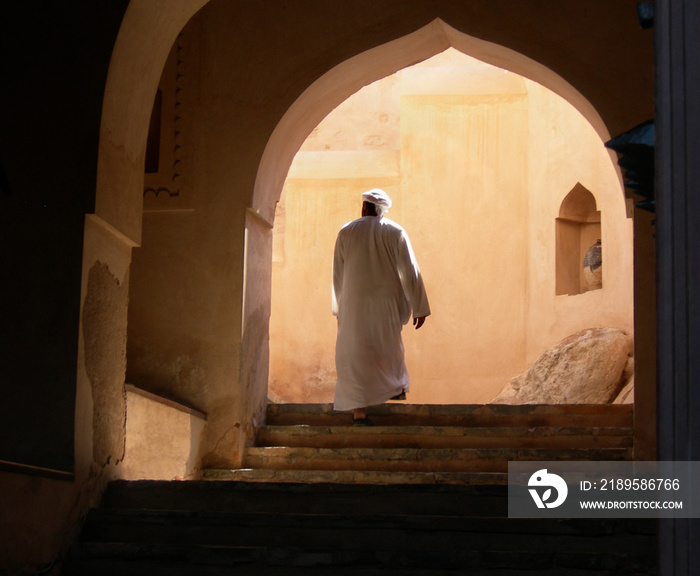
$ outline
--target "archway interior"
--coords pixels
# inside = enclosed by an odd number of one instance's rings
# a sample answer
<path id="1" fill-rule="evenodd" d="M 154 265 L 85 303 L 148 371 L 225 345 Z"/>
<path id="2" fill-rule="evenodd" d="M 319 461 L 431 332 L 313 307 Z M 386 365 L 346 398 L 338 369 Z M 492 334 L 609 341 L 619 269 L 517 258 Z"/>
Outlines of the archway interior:
<path id="1" fill-rule="evenodd" d="M 428 288 L 433 314 L 421 332 L 403 331 L 411 383 L 412 403 L 486 403 L 543 352 L 569 334 L 590 326 L 613 326 L 632 333 L 632 226 L 626 214 L 619 178 L 599 134 L 573 105 L 536 82 L 451 49 L 364 87 L 329 114 L 307 138 L 292 163 L 275 216 L 273 252 L 269 395 L 272 401 L 329 402 L 333 398 L 335 321 L 330 312 L 331 259 L 336 234 L 341 225 L 359 216 L 360 194 L 371 187 L 383 187 L 395 201 L 388 217 L 404 225 L 410 236 Z M 577 185 L 591 192 L 601 214 L 601 233 L 605 238 L 605 288 L 573 295 L 556 293 L 557 263 L 556 223 L 563 200 Z"/>
<path id="2" fill-rule="evenodd" d="M 286 279 L 284 291 L 306 297 L 272 313 L 272 348 L 282 345 L 291 363 L 332 356 L 334 329 L 329 303 L 330 253 L 338 227 L 357 215 L 356 198 L 366 185 L 349 192 L 349 181 L 361 176 L 388 189 L 398 202 L 392 216 L 409 230 L 428 280 L 434 311 L 430 336 L 413 342 L 406 333 L 409 367 L 413 377 L 412 402 L 487 402 L 507 379 L 493 369 L 513 375 L 555 341 L 595 321 L 589 310 L 605 315 L 605 324 L 628 327 L 632 298 L 617 307 L 620 293 L 630 293 L 631 241 L 625 222 L 624 196 L 618 178 L 605 180 L 588 169 L 596 161 L 614 173 L 615 167 L 602 145 L 600 116 L 565 80 L 527 57 L 456 31 L 439 20 L 384 44 L 378 40 L 324 65 L 325 75 L 308 74 L 296 83 L 296 93 L 267 98 L 287 80 L 298 79 L 298 58 L 277 61 L 274 71 L 251 59 L 248 70 L 267 74 L 264 81 L 244 83 L 231 71 L 247 59 L 249 44 L 231 39 L 223 3 L 209 6 L 182 31 L 175 46 L 170 92 L 163 91 L 163 105 L 170 101 L 171 142 L 159 148 L 172 154 L 171 162 L 160 162 L 158 172 L 168 183 L 141 197 L 137 213 L 143 213 L 143 241 L 131 260 L 126 373 L 129 383 L 194 407 L 208 415 L 200 451 L 203 466 L 236 466 L 264 416 L 269 382 L 268 323 L 270 316 L 274 208 L 295 153 L 325 115 L 357 89 L 420 60 L 423 64 L 404 70 L 406 94 L 399 94 L 395 145 L 382 147 L 382 138 L 368 140 L 367 149 L 304 149 L 301 155 L 324 155 L 315 165 L 329 169 L 317 200 L 323 209 L 307 222 L 314 242 L 302 252 L 329 250 L 299 285 Z M 579 183 L 593 194 L 602 215 L 602 235 L 606 240 L 605 288 L 581 296 L 593 299 L 588 307 L 553 298 L 554 225 L 563 197 Z M 512 74 L 516 70 L 564 95 L 592 124 L 576 116 L 594 140 L 597 157 L 561 134 L 560 109 L 543 96 L 540 85 Z M 302 382 L 328 383 L 332 362 L 303 366 L 301 371 L 283 380 L 293 387 Z M 438 67 L 427 58 L 467 52 L 483 60 Z M 344 155 L 358 159 L 351 179 L 331 171 L 334 162 Z M 273 331 L 280 314 L 286 315 L 287 333 L 281 341 Z M 446 254 L 452 254 L 449 270 L 429 269 Z M 436 362 L 454 371 L 438 378 L 433 368 Z M 433 364 L 416 365 L 414 359 L 433 357 Z M 511 248 L 494 254 L 487 252 L 501 245 Z M 503 69 L 488 68 L 485 63 L 502 63 Z M 321 401 L 332 398 L 327 385 Z M 510 87 L 504 91 L 493 88 L 500 83 Z M 392 181 L 376 182 L 388 173 Z M 480 293 L 464 292 L 464 285 Z"/>

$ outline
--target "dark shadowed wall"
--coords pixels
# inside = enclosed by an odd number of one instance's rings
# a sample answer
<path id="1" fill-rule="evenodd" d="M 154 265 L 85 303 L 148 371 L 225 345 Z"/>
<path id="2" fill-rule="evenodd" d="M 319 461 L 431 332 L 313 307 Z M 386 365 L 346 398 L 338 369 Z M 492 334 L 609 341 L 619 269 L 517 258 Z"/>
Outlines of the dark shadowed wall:
<path id="1" fill-rule="evenodd" d="M 101 106 L 110 56 L 128 0 L 49 2 L 31 0 L 4 4 L 0 11 L 0 68 L 2 75 L 0 94 L 0 159 L 6 178 L 0 198 L 1 253 L 3 274 L 0 304 L 1 339 L 0 346 L 0 459 L 71 472 L 73 461 L 73 426 L 76 378 L 81 265 L 84 215 L 94 211 L 95 186 Z"/>

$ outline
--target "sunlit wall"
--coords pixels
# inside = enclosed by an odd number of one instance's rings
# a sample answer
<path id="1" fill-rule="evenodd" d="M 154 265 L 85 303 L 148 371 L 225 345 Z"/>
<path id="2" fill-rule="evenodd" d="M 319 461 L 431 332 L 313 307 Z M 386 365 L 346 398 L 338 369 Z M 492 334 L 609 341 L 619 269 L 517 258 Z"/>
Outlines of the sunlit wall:
<path id="1" fill-rule="evenodd" d="M 411 382 L 410 403 L 485 403 L 548 348 L 575 331 L 592 326 L 613 326 L 633 333 L 632 228 L 617 168 L 599 136 L 580 114 L 563 99 L 530 80 L 483 63 L 452 49 L 368 86 L 342 104 L 310 134 L 291 167 L 275 219 L 274 238 L 269 398 L 277 402 L 331 402 L 335 381 L 334 350 L 336 325 L 330 305 L 331 265 L 335 237 L 341 225 L 360 216 L 361 192 L 381 186 L 395 202 L 387 217 L 400 223 L 408 232 L 421 267 L 433 312 L 420 332 L 405 326 L 404 341 Z M 581 255 L 593 234 L 602 237 L 604 266 L 601 288 L 563 291 L 556 284 L 567 258 L 569 270 L 582 269 Z M 561 211 L 565 198 L 573 194 L 591 194 L 596 204 L 578 220 Z M 562 243 L 558 228 L 574 229 L 575 242 Z"/>

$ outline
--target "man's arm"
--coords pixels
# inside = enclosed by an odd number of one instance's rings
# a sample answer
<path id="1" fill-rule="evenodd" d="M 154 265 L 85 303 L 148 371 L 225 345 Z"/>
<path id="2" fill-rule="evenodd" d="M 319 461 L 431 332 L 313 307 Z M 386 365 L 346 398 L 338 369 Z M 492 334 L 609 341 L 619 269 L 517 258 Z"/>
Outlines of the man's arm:
<path id="1" fill-rule="evenodd" d="M 337 236 L 335 247 L 332 268 L 332 311 L 333 315 L 337 316 L 339 311 L 339 304 L 341 296 L 341 291 L 343 279 L 343 266 L 344 262 L 342 252 L 340 240 L 340 235 Z"/>
<path id="2" fill-rule="evenodd" d="M 404 230 L 402 231 L 399 240 L 398 250 L 397 269 L 398 273 L 404 292 L 410 303 L 414 316 L 414 325 L 417 329 L 422 326 L 426 318 L 431 312 L 427 296 L 419 268 L 408 237 Z"/>

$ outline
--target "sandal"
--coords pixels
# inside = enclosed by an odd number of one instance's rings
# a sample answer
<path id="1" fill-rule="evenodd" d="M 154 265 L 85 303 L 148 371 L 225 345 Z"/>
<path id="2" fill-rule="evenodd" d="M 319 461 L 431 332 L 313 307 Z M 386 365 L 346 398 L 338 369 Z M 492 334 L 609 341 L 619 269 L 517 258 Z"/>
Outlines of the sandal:
<path id="1" fill-rule="evenodd" d="M 353 426 L 374 426 L 374 425 L 373 421 L 365 417 L 366 418 L 354 419 L 353 420 Z"/>

